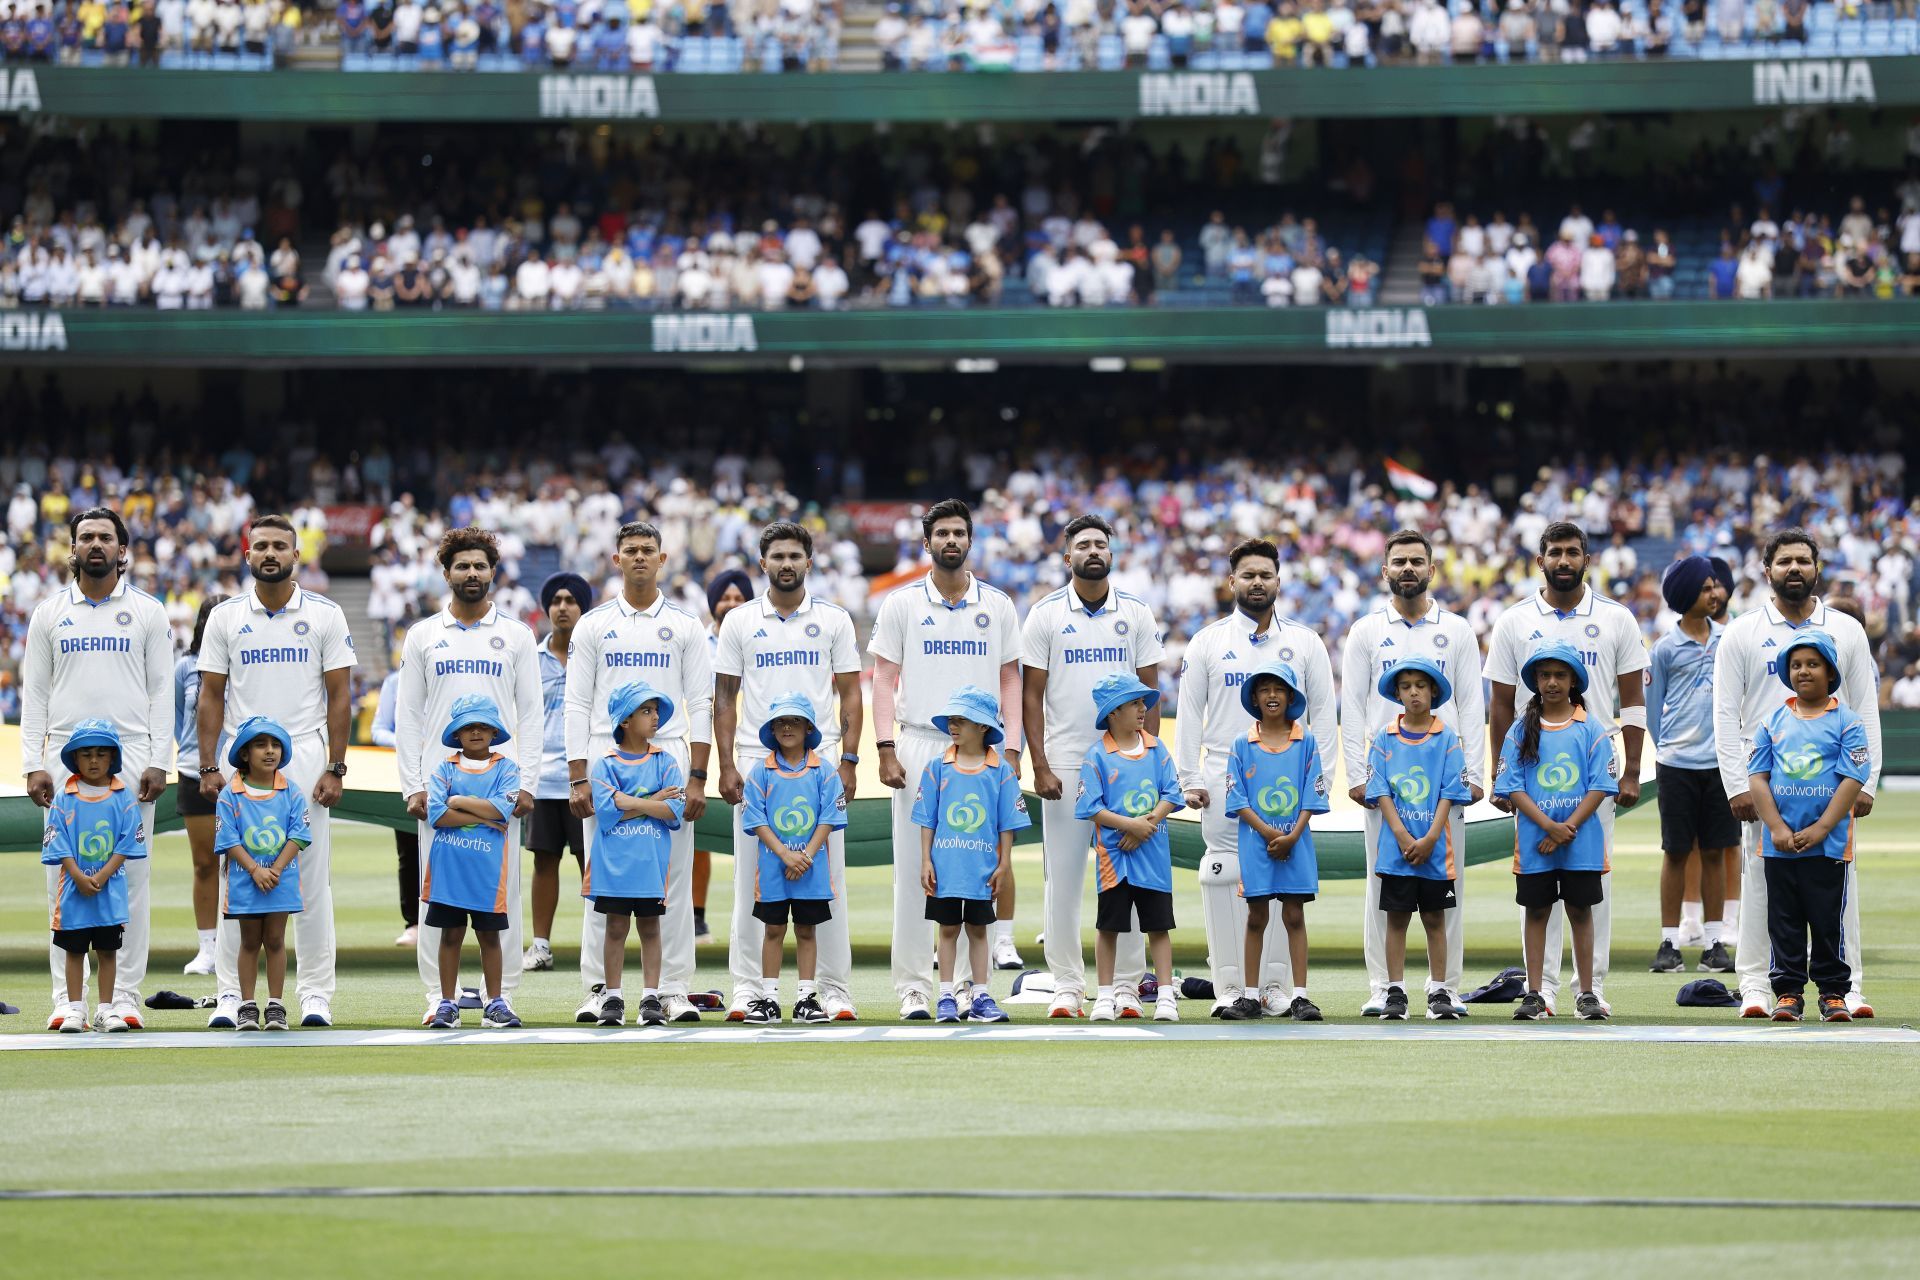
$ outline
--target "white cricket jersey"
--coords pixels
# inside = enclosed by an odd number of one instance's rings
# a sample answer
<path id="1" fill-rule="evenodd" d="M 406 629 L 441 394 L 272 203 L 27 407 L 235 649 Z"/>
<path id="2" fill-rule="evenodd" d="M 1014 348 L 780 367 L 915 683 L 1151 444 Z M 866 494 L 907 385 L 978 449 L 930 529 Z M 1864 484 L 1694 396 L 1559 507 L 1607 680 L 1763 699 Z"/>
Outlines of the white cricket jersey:
<path id="1" fill-rule="evenodd" d="M 500 753 L 516 762 L 524 789 L 532 792 L 539 775 L 544 736 L 544 711 L 537 640 L 528 625 L 503 615 L 491 603 L 484 617 L 470 625 L 460 623 L 447 608 L 409 629 L 404 646 L 395 710 L 396 769 L 403 797 L 427 790 L 427 777 L 449 751 L 442 741 L 456 699 L 470 694 L 491 697 L 512 737 Z"/>
<path id="2" fill-rule="evenodd" d="M 1469 783 L 1486 788 L 1486 711 L 1478 640 L 1469 622 L 1433 602 L 1424 616 L 1410 624 L 1389 604 L 1356 620 L 1345 638 L 1342 659 L 1341 720 L 1345 730 L 1343 738 L 1344 763 L 1349 787 L 1365 778 L 1368 745 L 1401 714 L 1401 704 L 1378 693 L 1378 679 L 1390 664 L 1413 655 L 1434 662 L 1453 687 L 1453 699 L 1446 707 L 1445 718 L 1461 738 Z"/>
<path id="3" fill-rule="evenodd" d="M 1202 752 L 1222 768 L 1234 742 L 1245 739 L 1251 720 L 1241 700 L 1243 686 L 1253 671 L 1275 660 L 1294 667 L 1307 700 L 1306 721 L 1323 760 L 1332 761 L 1337 746 L 1336 695 L 1330 659 L 1320 636 L 1305 624 L 1275 616 L 1265 632 L 1256 631 L 1257 623 L 1238 609 L 1232 614 L 1208 624 L 1193 636 L 1185 651 L 1179 684 L 1176 760 L 1183 789 L 1202 788 Z"/>
<path id="4" fill-rule="evenodd" d="M 674 715 L 659 726 L 654 742 L 712 742 L 713 652 L 700 621 L 658 592 L 649 607 L 637 610 L 620 593 L 587 612 L 574 629 L 567 671 L 566 700 L 566 747 L 568 760 L 591 760 L 589 749 L 594 739 L 609 743 L 614 736 L 607 708 L 612 691 L 627 683 L 644 682 L 667 696 L 674 703 Z"/>
<path id="5" fill-rule="evenodd" d="M 1648 652 L 1637 620 L 1627 607 L 1595 593 L 1589 586 L 1574 609 L 1558 612 L 1540 594 L 1507 608 L 1495 622 L 1485 666 L 1487 680 L 1516 686 L 1517 710 L 1524 705 L 1524 688 L 1518 674 L 1528 654 L 1544 640 L 1557 639 L 1567 642 L 1582 655 L 1589 682 L 1584 698 L 1587 715 L 1610 734 L 1616 726 L 1618 704 L 1618 677 L 1643 671 L 1650 665 Z"/>
<path id="6" fill-rule="evenodd" d="M 287 731 L 296 751 L 312 740 L 327 748 L 327 699 L 325 673 L 354 666 L 356 661 L 349 626 L 342 610 L 330 600 L 296 586 L 285 607 L 275 613 L 261 603 L 257 586 L 216 606 L 208 616 L 199 659 L 200 672 L 225 675 L 224 720 L 217 763 L 225 764 L 225 745 L 241 721 L 256 715 L 271 717 Z"/>
<path id="7" fill-rule="evenodd" d="M 1871 775 L 1863 790 L 1870 795 L 1876 793 L 1883 761 L 1877 674 L 1864 628 L 1852 617 L 1827 608 L 1817 599 L 1807 621 L 1796 626 L 1781 615 L 1773 601 L 1729 621 L 1721 634 L 1713 671 L 1714 740 L 1722 783 L 1729 798 L 1750 792 L 1748 766 L 1757 730 L 1778 708 L 1795 695 L 1778 677 L 1778 656 L 1799 629 L 1824 630 L 1836 644 L 1841 680 L 1836 696 L 1861 717 L 1871 752 Z"/>
<path id="8" fill-rule="evenodd" d="M 714 673 L 740 678 L 742 705 L 736 731 L 736 750 L 761 751 L 759 731 L 770 717 L 771 704 L 780 694 L 803 692 L 813 704 L 823 742 L 818 749 L 823 759 L 835 760 L 841 734 L 834 680 L 837 675 L 860 672 L 861 666 L 854 626 L 848 611 L 808 593 L 791 615 L 781 616 L 768 594 L 733 608 L 722 621 L 714 661 Z"/>
<path id="9" fill-rule="evenodd" d="M 900 665 L 895 717 L 899 727 L 933 731 L 932 717 L 939 714 L 954 689 L 970 683 L 998 697 L 1002 666 L 1021 660 L 1020 633 L 1016 607 L 1006 594 L 968 574 L 967 591 L 958 603 L 949 604 L 932 582 L 931 573 L 919 582 L 900 586 L 882 600 L 868 645 L 871 655 Z M 1001 709 L 1003 722 L 1009 709 Z"/>
<path id="10" fill-rule="evenodd" d="M 1024 626 L 1023 666 L 1048 672 L 1044 706 L 1045 731 L 1044 748 L 1050 766 L 1063 777 L 1072 772 L 1099 734 L 1094 723 L 1093 687 L 1104 676 L 1119 673 L 1134 675 L 1138 669 L 1160 663 L 1163 653 L 1157 622 L 1149 606 L 1138 598 L 1111 588 L 1101 608 L 1092 612 L 1070 584 L 1042 599 L 1030 610 Z"/>
<path id="11" fill-rule="evenodd" d="M 76 582 L 43 598 L 31 617 L 20 672 L 22 691 L 21 748 L 23 773 L 33 773 L 55 763 L 76 722 L 95 717 L 113 721 L 122 743 L 122 775 L 134 777 L 147 768 L 165 768 L 171 752 L 171 696 L 172 632 L 163 604 L 129 584 L 123 574 L 110 594 L 97 603 L 87 599 Z"/>

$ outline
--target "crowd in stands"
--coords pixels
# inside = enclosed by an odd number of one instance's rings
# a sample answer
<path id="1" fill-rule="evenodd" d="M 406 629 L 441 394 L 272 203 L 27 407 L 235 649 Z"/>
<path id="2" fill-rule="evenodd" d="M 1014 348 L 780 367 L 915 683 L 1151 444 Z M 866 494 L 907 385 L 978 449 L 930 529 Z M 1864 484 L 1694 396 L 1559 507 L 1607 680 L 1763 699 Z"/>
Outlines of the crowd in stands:
<path id="1" fill-rule="evenodd" d="M 0 0 L 0 59 L 10 62 L 149 67 L 166 65 L 236 69 L 265 69 L 284 59 L 302 39 L 307 17 L 299 0 L 99 0 Z"/>
<path id="2" fill-rule="evenodd" d="M 119 507 L 134 534 L 134 583 L 165 600 L 183 639 L 203 593 L 240 588 L 239 532 L 254 509 L 289 509 L 301 531 L 302 581 L 321 589 L 330 505 L 368 502 L 385 512 L 371 531 L 370 617 L 397 629 L 439 606 L 443 583 L 431 552 L 441 529 L 473 522 L 502 532 L 501 607 L 533 620 L 537 581 L 562 566 L 607 582 L 611 531 L 638 513 L 660 522 L 673 553 L 667 589 L 698 615 L 704 582 L 721 567 L 753 564 L 756 530 L 773 517 L 800 519 L 817 533 L 813 589 L 870 618 L 869 572 L 909 568 L 919 557 L 917 517 L 901 508 L 892 544 L 862 540 L 849 503 L 864 496 L 863 464 L 905 476 L 918 496 L 959 492 L 976 502 L 975 570 L 1026 606 L 1060 583 L 1059 530 L 1077 512 L 1102 510 L 1119 528 L 1115 583 L 1152 603 L 1175 648 L 1223 607 L 1224 553 L 1239 537 L 1278 535 L 1284 608 L 1337 643 L 1353 619 L 1378 601 L 1377 563 L 1386 531 L 1405 524 L 1440 532 L 1438 594 L 1485 635 L 1500 607 L 1534 588 L 1533 544 L 1549 520 L 1571 519 L 1590 533 L 1595 586 L 1632 607 L 1651 637 L 1667 627 L 1657 577 L 1670 557 L 1696 551 L 1726 556 L 1739 567 L 1738 609 L 1760 590 L 1755 545 L 1766 528 L 1803 523 L 1823 539 L 1828 593 L 1856 599 L 1894 678 L 1920 656 L 1912 599 L 1920 524 L 1910 508 L 1899 424 L 1913 399 L 1879 396 L 1864 364 L 1828 382 L 1801 371 L 1769 389 L 1722 371 L 1631 370 L 1580 400 L 1555 380 L 1529 385 L 1502 423 L 1421 411 L 1403 425 L 1401 458 L 1441 480 L 1430 501 L 1388 489 L 1377 457 L 1332 423 L 1345 394 L 1333 385 L 1272 411 L 1245 382 L 1227 391 L 1190 378 L 1177 391 L 1185 408 L 1131 405 L 1098 434 L 1061 438 L 1053 411 L 1095 393 L 1037 393 L 1022 412 L 994 410 L 988 402 L 841 451 L 784 433 L 729 447 L 691 430 L 702 393 L 691 383 L 659 400 L 663 444 L 643 450 L 623 433 L 586 429 L 626 393 L 616 386 L 560 389 L 498 378 L 437 396 L 388 427 L 375 410 L 404 379 L 386 380 L 350 424 L 296 426 L 308 405 L 221 442 L 202 445 L 182 408 L 163 409 L 148 396 L 82 414 L 68 410 L 52 380 L 36 393 L 17 375 L 0 395 L 8 421 L 72 425 L 0 443 L 7 540 L 0 552 L 0 670 L 17 663 L 27 614 L 65 576 L 65 514 L 99 500 Z M 1742 442 L 1685 453 L 1569 452 L 1555 442 L 1592 436 L 1601 422 L 1649 423 L 1621 439 L 1658 438 L 1671 414 L 1698 440 L 1777 439 L 1783 423 L 1835 450 L 1757 450 Z M 465 447 L 446 416 L 490 399 L 539 429 Z M 1476 460 L 1499 455 L 1506 471 L 1475 471 Z M 1256 442 L 1296 440 L 1284 456 Z M 1275 412 L 1294 425 L 1276 438 Z M 911 396 L 896 411 L 925 412 Z"/>

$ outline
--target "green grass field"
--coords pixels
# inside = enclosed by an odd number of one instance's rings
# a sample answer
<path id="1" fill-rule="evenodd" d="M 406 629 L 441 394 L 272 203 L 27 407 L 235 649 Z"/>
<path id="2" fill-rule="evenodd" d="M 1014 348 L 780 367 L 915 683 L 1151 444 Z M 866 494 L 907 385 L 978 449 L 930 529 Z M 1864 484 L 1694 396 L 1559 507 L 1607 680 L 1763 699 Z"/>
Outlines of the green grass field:
<path id="1" fill-rule="evenodd" d="M 199 1275 L 238 1248 L 287 1275 L 645 1269 L 699 1278 L 781 1269 L 840 1276 L 1310 1276 L 1411 1269 L 1423 1274 L 1722 1272 L 1746 1275 L 1911 1274 L 1920 1213 L 1752 1209 L 1075 1202 L 1046 1193 L 1079 1190 L 1920 1200 L 1920 1048 L 1794 1041 L 1806 1028 L 1758 1028 L 1752 1043 L 1438 1043 L 1425 1024 L 1379 1028 L 1378 1042 L 1302 1042 L 1281 1023 L 1232 1041 L 1169 1043 L 556 1044 L 288 1051 L 143 1049 L 129 1054 L 0 1052 L 0 1186 L 13 1188 L 558 1187 L 912 1188 L 932 1194 L 911 1200 L 533 1197 L 0 1204 L 0 1274 L 15 1277 L 119 1271 Z M 384 832 L 343 827 L 334 868 L 343 960 L 336 1014 L 341 1027 L 413 1027 L 420 1007 L 411 954 L 397 951 L 391 843 Z M 1862 843 L 1868 988 L 1885 1026 L 1915 1020 L 1920 992 L 1920 795 L 1886 796 Z M 1674 1007 L 1675 978 L 1644 972 L 1656 934 L 1654 826 L 1650 811 L 1621 822 L 1611 999 L 1620 1025 L 1725 1023 L 1731 1014 Z M 38 1033 L 45 1023 L 44 910 L 38 866 L 0 856 L 0 993 L 25 1009 L 0 1034 Z M 1333 1024 L 1359 1026 L 1358 883 L 1340 882 L 1308 910 L 1317 955 L 1311 985 Z M 152 989 L 211 992 L 211 980 L 181 977 L 191 938 L 184 838 L 159 841 Z M 1467 875 L 1469 978 L 1476 983 L 1517 957 L 1517 915 L 1506 870 L 1491 864 Z M 852 875 L 861 1008 L 870 1023 L 896 1013 L 885 966 L 886 870 Z M 516 1003 L 530 1023 L 568 1023 L 580 996 L 569 945 L 557 973 L 528 975 Z M 1024 856 L 1021 947 L 1037 965 L 1038 857 Z M 1179 963 L 1201 969 L 1196 889 L 1180 897 Z M 941 1193 L 990 1187 L 1035 1193 L 1012 1201 L 958 1201 Z M 708 948 L 697 986 L 727 988 L 723 949 Z M 717 860 L 711 912 L 725 920 L 729 867 Z M 153 1014 L 155 1031 L 202 1026 L 205 1014 Z M 579 906 L 563 893 L 561 939 L 576 935 Z"/>

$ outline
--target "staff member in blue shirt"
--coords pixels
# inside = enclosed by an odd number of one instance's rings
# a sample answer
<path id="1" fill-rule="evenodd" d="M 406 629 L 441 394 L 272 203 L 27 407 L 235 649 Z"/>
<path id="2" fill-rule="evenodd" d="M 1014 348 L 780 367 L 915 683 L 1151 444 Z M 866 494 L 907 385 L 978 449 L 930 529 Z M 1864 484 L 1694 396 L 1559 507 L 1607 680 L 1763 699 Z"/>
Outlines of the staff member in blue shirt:
<path id="1" fill-rule="evenodd" d="M 595 599 L 591 585 L 578 574 L 563 571 L 547 578 L 538 594 L 551 629 L 539 652 L 544 718 L 541 766 L 534 791 L 534 810 L 525 823 L 524 846 L 534 854 L 535 865 L 532 889 L 533 935 L 523 958 L 523 970 L 552 970 L 553 966 L 550 938 L 559 895 L 559 870 L 562 854 L 570 851 L 580 872 L 586 847 L 582 820 L 572 814 L 568 803 L 569 777 L 565 736 L 565 691 L 567 664 L 574 628 Z"/>

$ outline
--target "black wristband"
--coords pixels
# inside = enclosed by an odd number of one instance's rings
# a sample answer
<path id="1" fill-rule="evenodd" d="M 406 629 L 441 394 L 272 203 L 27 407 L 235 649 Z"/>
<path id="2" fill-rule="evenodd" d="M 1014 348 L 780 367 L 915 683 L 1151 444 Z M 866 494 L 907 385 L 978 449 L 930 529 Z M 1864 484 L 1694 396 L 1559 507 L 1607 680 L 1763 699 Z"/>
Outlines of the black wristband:
<path id="1" fill-rule="evenodd" d="M 693 780 L 707 781 L 709 776 L 707 771 L 703 769 L 690 769 L 688 772 L 688 777 Z"/>
<path id="2" fill-rule="evenodd" d="M 892 739 L 879 740 L 875 743 L 876 749 L 881 749 L 890 750 L 896 748 L 896 742 Z"/>

